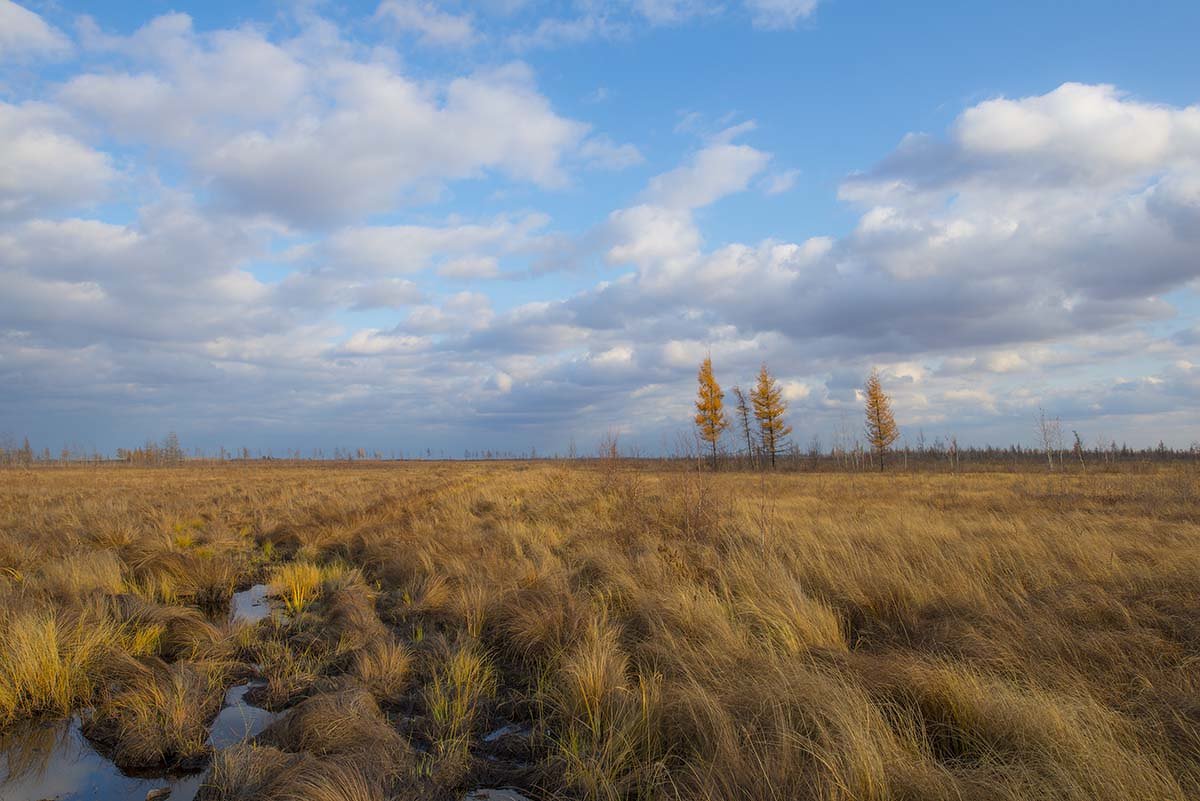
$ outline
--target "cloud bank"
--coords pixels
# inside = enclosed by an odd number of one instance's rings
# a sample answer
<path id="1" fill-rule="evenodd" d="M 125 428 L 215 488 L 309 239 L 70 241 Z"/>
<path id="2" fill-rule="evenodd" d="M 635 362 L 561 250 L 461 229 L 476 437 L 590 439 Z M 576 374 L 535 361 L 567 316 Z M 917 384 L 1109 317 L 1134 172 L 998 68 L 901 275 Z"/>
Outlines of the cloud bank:
<path id="1" fill-rule="evenodd" d="M 1027 438 L 1032 411 L 1042 404 L 1096 435 L 1196 439 L 1200 386 L 1194 319 L 1186 326 L 1200 271 L 1200 107 L 1157 104 L 1108 85 L 1066 83 L 1036 96 L 991 98 L 963 108 L 946 131 L 909 134 L 874 165 L 846 177 L 836 194 L 857 216 L 851 230 L 794 241 L 713 239 L 712 222 L 731 201 L 754 194 L 784 202 L 801 174 L 754 144 L 754 125 L 740 125 L 688 146 L 594 220 L 565 223 L 554 198 L 609 171 L 646 168 L 643 148 L 565 110 L 541 89 L 533 67 L 515 58 L 441 74 L 408 68 L 401 49 L 362 43 L 330 20 L 308 15 L 284 35 L 253 27 L 200 31 L 184 13 L 157 17 L 126 36 L 84 19 L 75 42 L 31 11 L 0 0 L 0 60 L 70 59 L 71 69 L 0 108 L 0 418 L 71 440 L 178 429 L 200 444 L 360 442 L 405 447 L 535 447 L 546 453 L 617 427 L 652 451 L 687 423 L 696 365 L 710 351 L 722 382 L 747 382 L 764 359 L 781 375 L 802 439 L 858 424 L 856 388 L 871 365 L 880 365 L 905 430 L 956 431 L 967 442 Z M 374 15 L 398 39 L 420 48 L 467 48 L 496 33 L 482 20 L 425 3 L 387 1 Z M 452 193 L 481 184 L 518 198 L 504 214 L 424 213 Z M 748 2 L 743 10 L 759 28 L 790 28 L 815 13 L 814 2 Z M 664 26 L 728 11 L 691 3 L 638 2 L 623 11 Z"/>

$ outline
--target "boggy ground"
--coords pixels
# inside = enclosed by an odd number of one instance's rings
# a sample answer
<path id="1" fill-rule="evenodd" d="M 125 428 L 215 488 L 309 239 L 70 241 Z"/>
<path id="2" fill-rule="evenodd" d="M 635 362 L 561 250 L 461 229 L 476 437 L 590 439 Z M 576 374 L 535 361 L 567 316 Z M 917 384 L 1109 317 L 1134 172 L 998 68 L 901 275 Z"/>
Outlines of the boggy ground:
<path id="1" fill-rule="evenodd" d="M 474 787 L 515 786 L 533 797 L 604 799 L 1183 799 L 1200 797 L 1200 483 L 1194 464 L 1134 473 L 910 475 L 706 473 L 612 462 L 596 464 L 398 464 L 63 468 L 0 471 L 0 730 L 35 716 L 83 715 L 84 732 L 125 768 L 210 766 L 199 798 L 339 801 L 455 797 Z M 206 731 L 229 685 L 260 676 L 255 702 L 285 714 L 256 740 L 210 754 Z M 232 591 L 269 581 L 278 612 L 255 625 L 230 624 L 224 615 Z"/>

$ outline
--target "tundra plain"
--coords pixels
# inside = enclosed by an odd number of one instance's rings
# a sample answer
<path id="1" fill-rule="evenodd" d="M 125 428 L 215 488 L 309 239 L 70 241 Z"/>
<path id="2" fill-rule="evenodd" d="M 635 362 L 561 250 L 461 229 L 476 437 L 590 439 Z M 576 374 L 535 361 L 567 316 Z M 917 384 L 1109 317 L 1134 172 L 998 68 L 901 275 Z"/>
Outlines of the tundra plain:
<path id="1" fill-rule="evenodd" d="M 76 716 L 94 748 L 126 771 L 198 772 L 199 798 L 340 801 L 461 797 L 477 787 L 512 787 L 534 799 L 1046 799 L 1146 801 L 1200 798 L 1200 474 L 1193 463 L 1047 474 L 1032 470 L 960 473 L 712 472 L 678 464 L 602 460 L 583 463 L 267 463 L 33 468 L 0 470 L 0 733 L 37 721 Z M 230 686 L 250 681 L 247 701 L 280 714 L 255 738 L 214 750 L 208 732 Z M 272 612 L 254 623 L 229 618 L 231 596 L 266 584 Z"/>

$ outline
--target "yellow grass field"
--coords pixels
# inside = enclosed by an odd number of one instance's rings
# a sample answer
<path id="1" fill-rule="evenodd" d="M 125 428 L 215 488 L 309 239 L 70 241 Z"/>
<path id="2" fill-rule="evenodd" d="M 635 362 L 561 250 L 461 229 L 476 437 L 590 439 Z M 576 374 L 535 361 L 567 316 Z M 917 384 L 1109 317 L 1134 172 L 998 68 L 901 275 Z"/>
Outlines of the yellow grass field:
<path id="1" fill-rule="evenodd" d="M 914 474 L 698 472 L 681 467 L 614 461 L 585 463 L 415 463 L 191 465 L 177 468 L 63 467 L 0 470 L 0 731 L 33 718 L 81 714 L 87 738 L 121 767 L 206 770 L 199 798 L 359 800 L 459 798 L 474 788 L 510 786 L 535 799 L 1059 799 L 1127 801 L 1200 798 L 1200 474 L 1191 463 L 1123 472 Z M 227 687 L 254 678 L 253 703 L 284 714 L 254 740 L 213 751 L 205 738 Z M 232 592 L 267 583 L 275 613 L 253 625 L 229 620 Z"/>

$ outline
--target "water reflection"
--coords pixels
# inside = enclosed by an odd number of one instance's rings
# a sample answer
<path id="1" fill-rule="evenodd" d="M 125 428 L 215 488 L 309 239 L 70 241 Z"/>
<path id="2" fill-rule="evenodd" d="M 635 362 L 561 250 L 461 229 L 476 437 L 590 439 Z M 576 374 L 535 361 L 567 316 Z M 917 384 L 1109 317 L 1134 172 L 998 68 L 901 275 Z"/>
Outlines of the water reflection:
<path id="1" fill-rule="evenodd" d="M 242 684 L 229 689 L 226 695 L 225 705 L 214 721 L 210 732 L 209 743 L 216 750 L 223 749 L 258 735 L 279 716 L 275 713 L 247 704 L 243 698 L 254 684 Z"/>
<path id="2" fill-rule="evenodd" d="M 166 787 L 170 789 L 169 801 L 191 801 L 204 783 L 206 773 L 183 776 L 129 776 L 96 751 L 82 733 L 78 716 L 66 720 L 25 722 L 11 727 L 0 739 L 0 798 L 4 801 L 42 801 L 47 798 L 62 801 L 110 801 L 114 799 L 143 799 L 152 791 Z M 258 735 L 278 716 L 274 713 L 245 704 L 244 697 L 253 684 L 242 684 L 229 689 L 224 706 L 213 723 L 208 742 L 216 749 L 222 749 Z"/>
<path id="3" fill-rule="evenodd" d="M 7 801 L 41 801 L 46 798 L 64 801 L 108 801 L 112 799 L 142 799 L 152 790 L 169 785 L 172 789 L 170 801 L 191 801 L 201 785 L 200 776 L 174 779 L 133 777 L 124 774 L 111 762 L 96 752 L 82 734 L 78 716 L 67 720 L 30 722 L 12 727 L 0 740 L 0 797 Z"/>
<path id="4" fill-rule="evenodd" d="M 232 622 L 239 623 L 253 624 L 266 618 L 272 612 L 267 596 L 268 586 L 264 584 L 257 584 L 244 591 L 235 593 L 232 597 L 230 618 Z"/>

